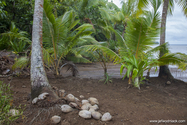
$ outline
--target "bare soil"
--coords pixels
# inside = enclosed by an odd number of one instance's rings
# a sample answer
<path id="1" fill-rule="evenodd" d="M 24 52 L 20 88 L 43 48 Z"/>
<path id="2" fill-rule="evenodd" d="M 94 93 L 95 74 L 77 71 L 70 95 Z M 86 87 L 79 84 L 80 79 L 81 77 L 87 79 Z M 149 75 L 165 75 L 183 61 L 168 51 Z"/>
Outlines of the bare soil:
<path id="1" fill-rule="evenodd" d="M 27 101 L 27 97 L 31 90 L 30 80 L 29 77 L 14 77 L 11 81 L 6 78 L 0 78 L 0 81 L 4 81 L 5 85 L 6 84 L 10 83 L 12 87 L 14 100 L 13 102 L 13 106 L 18 106 L 21 104 L 24 109 L 24 117 L 19 119 L 15 121 L 12 125 L 50 125 L 50 119 L 53 115 L 57 115 L 61 116 L 62 120 L 58 125 L 156 125 L 159 123 L 151 123 L 150 120 L 186 120 L 179 124 L 180 121 L 173 123 L 170 121 L 166 122 L 162 121 L 159 125 L 168 125 L 172 124 L 179 125 L 187 125 L 187 85 L 184 81 L 176 80 L 171 81 L 171 85 L 165 85 L 167 79 L 155 77 L 150 78 L 150 85 L 145 85 L 147 84 L 142 85 L 140 90 L 132 87 L 128 89 L 128 79 L 122 80 L 122 76 L 115 73 L 119 73 L 119 67 L 118 67 L 110 71 L 113 72 L 112 83 L 105 84 L 101 79 L 103 76 L 103 71 L 101 67 L 97 65 L 83 65 L 79 64 L 78 68 L 80 72 L 78 77 L 72 77 L 69 72 L 62 71 L 62 78 L 56 78 L 49 74 L 48 75 L 50 84 L 59 88 L 57 89 L 64 89 L 67 93 L 71 93 L 80 99 L 79 96 L 82 95 L 87 99 L 90 97 L 96 97 L 99 101 L 99 112 L 103 113 L 108 112 L 113 116 L 112 120 L 108 122 L 101 122 L 100 120 L 90 119 L 84 119 L 78 116 L 78 110 L 76 109 L 69 113 L 61 113 L 59 106 L 48 108 L 40 108 L 34 107 Z"/>

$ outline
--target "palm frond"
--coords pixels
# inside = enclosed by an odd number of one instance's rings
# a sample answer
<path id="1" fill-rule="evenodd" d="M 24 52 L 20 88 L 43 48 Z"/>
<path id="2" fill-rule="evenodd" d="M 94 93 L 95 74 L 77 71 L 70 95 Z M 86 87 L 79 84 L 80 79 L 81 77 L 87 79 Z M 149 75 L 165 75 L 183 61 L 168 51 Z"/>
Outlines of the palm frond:
<path id="1" fill-rule="evenodd" d="M 88 0 L 88 5 L 87 6 L 88 8 L 92 6 L 96 6 L 97 5 L 99 0 Z"/>
<path id="2" fill-rule="evenodd" d="M 142 17 L 135 19 L 131 19 L 133 20 L 129 21 L 127 26 L 126 31 L 125 37 L 128 48 L 130 48 L 131 52 L 137 57 L 141 55 L 142 55 L 143 51 L 147 50 L 152 45 L 154 45 L 154 42 L 157 38 L 159 34 L 159 27 L 160 17 L 158 13 L 151 12 L 153 13 L 148 12 L 145 17 L 146 18 Z"/>
<path id="3" fill-rule="evenodd" d="M 173 15 L 174 5 L 174 0 L 169 0 L 168 10 L 168 14 L 171 15 Z"/>
<path id="4" fill-rule="evenodd" d="M 84 24 L 80 26 L 75 30 L 82 30 L 80 31 L 87 30 L 93 30 L 93 26 L 90 24 Z"/>
<path id="5" fill-rule="evenodd" d="M 115 4 L 112 2 L 108 2 L 107 5 L 109 8 L 110 9 L 114 10 L 113 9 L 116 11 L 120 11 L 119 7 Z"/>
<path id="6" fill-rule="evenodd" d="M 93 52 L 97 50 L 98 50 L 102 51 L 103 55 L 108 56 L 110 60 L 114 62 L 115 63 L 121 60 L 120 59 L 120 58 L 118 54 L 117 54 L 113 51 L 107 47 L 106 47 L 99 45 L 87 45 L 80 47 L 86 51 L 86 52 L 90 51 Z"/>
<path id="7" fill-rule="evenodd" d="M 158 13 L 157 12 L 162 3 L 162 0 L 150 0 L 150 5 L 151 5 L 154 12 L 154 13 Z"/>
<path id="8" fill-rule="evenodd" d="M 184 64 L 185 60 L 184 60 L 187 56 L 187 55 L 180 53 L 167 53 L 165 54 L 161 57 L 158 59 L 159 63 L 160 66 L 165 65 L 176 65 L 180 67 L 181 63 L 183 66 L 185 63 Z M 186 70 L 186 65 L 185 68 Z"/>
<path id="9" fill-rule="evenodd" d="M 109 10 L 103 7 L 100 7 L 99 10 L 102 17 L 107 20 L 111 20 L 111 17 L 109 13 L 108 14 Z"/>
<path id="10" fill-rule="evenodd" d="M 148 58 L 151 54 L 152 56 L 154 52 L 154 54 L 160 52 L 161 51 L 165 53 L 169 53 L 169 44 L 168 43 L 164 43 L 164 44 L 158 46 L 154 48 L 152 48 L 146 52 L 146 55 L 149 55 Z M 158 56 L 159 56 L 159 55 L 158 54 Z"/>
<path id="11" fill-rule="evenodd" d="M 187 17 L 187 1 L 185 0 L 178 0 L 178 2 L 177 2 L 180 7 L 181 7 L 183 12 L 186 17 Z"/>
<path id="12" fill-rule="evenodd" d="M 148 7 L 149 1 L 147 0 L 139 0 L 138 3 L 138 9 L 141 9 L 146 7 L 147 5 Z"/>
<path id="13" fill-rule="evenodd" d="M 46 65 L 49 66 L 54 66 L 54 59 L 52 55 L 53 55 L 53 51 L 52 48 L 48 48 L 48 49 L 43 48 L 43 59 Z"/>
<path id="14" fill-rule="evenodd" d="M 29 58 L 27 57 L 21 57 L 17 59 L 12 67 L 13 71 L 14 70 L 18 68 L 22 69 L 26 67 L 29 63 Z"/>
<path id="15" fill-rule="evenodd" d="M 75 64 L 71 62 L 66 62 L 68 63 L 64 63 L 60 68 L 60 71 L 63 67 L 67 66 L 68 67 L 67 71 L 70 70 L 71 70 L 72 74 L 72 76 L 76 76 L 78 74 L 78 70 Z"/>
<path id="16" fill-rule="evenodd" d="M 43 7 L 44 11 L 44 13 L 47 18 L 48 18 L 49 22 L 51 22 L 53 25 L 55 22 L 55 17 L 52 10 L 53 10 L 53 6 L 50 4 L 49 3 L 47 0 L 44 0 L 44 6 L 43 4 L 44 9 Z"/>
<path id="17" fill-rule="evenodd" d="M 85 58 L 81 55 L 76 55 L 78 56 L 68 56 L 67 59 L 69 61 L 71 61 L 75 63 L 91 63 L 91 61 Z"/>

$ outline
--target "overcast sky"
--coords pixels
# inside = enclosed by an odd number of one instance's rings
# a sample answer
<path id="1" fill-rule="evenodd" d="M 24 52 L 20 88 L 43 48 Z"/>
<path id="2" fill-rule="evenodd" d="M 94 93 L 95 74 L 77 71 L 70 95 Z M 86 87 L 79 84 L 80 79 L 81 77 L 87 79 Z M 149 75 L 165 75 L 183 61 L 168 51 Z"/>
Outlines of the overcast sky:
<path id="1" fill-rule="evenodd" d="M 166 42 L 169 42 L 171 44 L 187 44 L 187 19 L 184 15 L 181 10 L 181 8 L 176 5 L 174 9 L 174 11 L 173 16 L 169 16 L 167 17 L 166 34 Z M 121 7 L 120 2 L 120 0 L 113 0 L 114 3 L 119 7 Z M 109 2 L 112 0 L 108 0 Z"/>

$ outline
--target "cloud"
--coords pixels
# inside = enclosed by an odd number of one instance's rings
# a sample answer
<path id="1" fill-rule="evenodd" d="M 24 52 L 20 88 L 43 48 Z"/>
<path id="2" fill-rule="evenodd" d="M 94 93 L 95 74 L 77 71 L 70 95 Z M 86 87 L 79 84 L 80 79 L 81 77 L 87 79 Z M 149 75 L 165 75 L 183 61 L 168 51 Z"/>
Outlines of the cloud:
<path id="1" fill-rule="evenodd" d="M 170 43 L 171 44 L 187 44 L 187 19 L 182 12 L 182 9 L 177 5 L 175 5 L 174 12 L 172 16 L 168 16 L 167 18 L 166 27 L 166 41 Z"/>

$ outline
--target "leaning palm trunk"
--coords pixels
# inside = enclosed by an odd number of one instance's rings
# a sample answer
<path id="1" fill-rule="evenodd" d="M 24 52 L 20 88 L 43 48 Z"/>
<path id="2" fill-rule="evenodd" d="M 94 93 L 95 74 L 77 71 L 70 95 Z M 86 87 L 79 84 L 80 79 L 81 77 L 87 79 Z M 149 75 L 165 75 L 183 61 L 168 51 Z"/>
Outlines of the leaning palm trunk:
<path id="1" fill-rule="evenodd" d="M 164 44 L 165 42 L 165 38 L 166 24 L 167 13 L 168 11 L 169 0 L 164 0 L 164 2 L 162 14 L 161 30 L 160 39 L 160 45 Z M 172 76 L 168 67 L 169 66 L 163 65 L 165 66 L 160 66 L 159 71 L 159 77 L 163 77 L 171 79 L 173 79 L 173 76 Z M 162 51 L 160 51 L 160 56 L 161 58 L 164 54 L 164 52 Z"/>
<path id="2" fill-rule="evenodd" d="M 51 93 L 50 91 L 50 87 L 51 88 L 48 81 L 44 67 L 43 61 L 42 50 L 42 29 L 43 11 L 43 0 L 35 0 L 34 18 L 33 23 L 32 41 L 32 46 L 31 63 L 31 72 L 30 70 L 31 76 L 31 97 L 32 99 L 36 97 L 45 90 L 45 92 L 50 92 L 50 94 L 54 95 L 56 97 L 51 90 Z"/>

